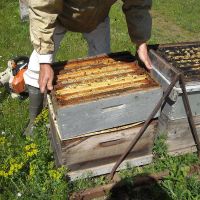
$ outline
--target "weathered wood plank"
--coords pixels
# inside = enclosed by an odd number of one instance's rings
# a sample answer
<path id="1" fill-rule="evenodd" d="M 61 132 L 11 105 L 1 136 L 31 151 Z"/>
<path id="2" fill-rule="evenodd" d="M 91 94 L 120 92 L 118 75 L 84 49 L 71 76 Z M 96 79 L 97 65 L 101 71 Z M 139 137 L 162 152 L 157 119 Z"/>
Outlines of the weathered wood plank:
<path id="1" fill-rule="evenodd" d="M 49 135 L 51 143 L 52 149 L 53 149 L 54 157 L 56 161 L 56 166 L 58 167 L 62 165 L 62 159 L 61 161 L 62 155 L 62 151 L 61 146 L 57 132 L 55 126 L 52 116 L 50 114 L 50 126 Z"/>
<path id="2" fill-rule="evenodd" d="M 194 152 L 195 146 L 195 145 L 191 131 L 189 125 L 187 118 L 172 120 L 162 112 L 159 118 L 158 128 L 158 132 L 160 133 L 167 134 L 167 142 L 169 149 L 169 151 L 178 152 L 182 151 L 184 149 L 193 149 Z M 194 122 L 196 126 L 198 136 L 200 137 L 200 116 L 195 116 L 194 118 Z"/>
<path id="3" fill-rule="evenodd" d="M 113 132 L 105 134 L 91 136 L 87 138 L 82 138 L 77 142 L 69 144 L 62 148 L 63 156 L 63 163 L 74 169 L 81 168 L 86 168 L 96 163 L 100 164 L 104 164 L 106 162 L 112 162 L 118 158 L 123 152 L 129 144 L 132 139 L 136 136 L 140 129 L 142 125 L 139 125 L 135 127 L 122 130 L 117 130 Z M 153 144 L 156 122 L 153 122 L 149 127 L 145 133 L 132 152 L 131 156 L 137 157 L 141 155 L 150 154 Z"/>
<path id="4" fill-rule="evenodd" d="M 75 147 L 75 149 L 77 149 L 77 152 L 70 152 L 70 147 L 68 152 L 63 152 L 61 148 L 61 153 L 60 150 L 58 146 L 58 141 L 55 141 L 56 138 L 54 134 L 53 135 L 51 131 L 52 137 L 52 143 L 54 151 L 54 155 L 56 160 L 57 166 L 60 166 L 61 164 L 65 166 L 71 170 L 69 174 L 69 176 L 73 179 L 80 177 L 83 175 L 89 173 L 94 175 L 92 176 L 96 176 L 109 173 L 114 165 L 119 156 L 112 156 L 108 157 L 106 148 L 104 146 L 101 156 L 101 158 L 104 152 L 104 159 L 99 159 L 99 154 L 95 150 L 90 148 L 87 151 L 87 146 L 86 146 L 84 151 L 81 149 L 76 148 L 76 145 L 71 144 L 72 146 L 71 148 Z M 144 165 L 150 163 L 151 163 L 152 160 L 151 149 L 153 145 L 153 139 L 149 138 L 149 143 L 151 143 L 151 148 L 149 144 L 148 143 L 146 147 L 146 151 L 139 152 L 138 147 L 132 151 L 132 152 L 122 164 L 120 165 L 119 170 L 124 169 L 128 166 L 126 165 L 133 166 L 137 166 Z M 89 155 L 86 155 L 88 154 L 86 153 L 91 151 L 95 152 L 94 153 L 92 159 L 91 161 Z M 74 164 L 70 166 L 67 161 L 68 157 L 69 156 L 71 160 L 70 162 L 76 162 L 76 165 Z M 118 150 L 118 155 L 119 155 L 124 151 L 126 146 L 123 149 L 119 147 Z M 77 159 L 80 158 L 85 161 L 83 164 L 83 162 L 79 164 Z M 79 140 L 84 140 L 84 138 L 79 138 Z M 110 144 L 112 144 L 112 140 Z M 111 147 L 110 146 L 111 151 L 112 151 Z M 112 152 L 108 153 L 112 154 Z M 150 155 L 148 155 L 149 153 L 150 151 Z M 116 154 L 114 151 L 113 153 Z M 83 157 L 86 156 L 86 158 Z"/>
<path id="5" fill-rule="evenodd" d="M 28 0 L 19 0 L 20 13 L 20 17 L 22 21 L 24 21 L 28 20 L 29 15 L 28 10 Z"/>
<path id="6" fill-rule="evenodd" d="M 182 119 L 186 118 L 185 108 L 184 107 L 183 103 L 182 94 L 177 94 L 176 101 L 172 101 L 169 97 L 168 99 L 162 110 L 162 112 L 166 115 L 167 115 L 170 120 Z M 191 92 L 188 92 L 188 97 L 190 104 L 191 110 L 193 114 L 193 116 L 197 116 L 200 115 L 200 91 L 196 91 Z"/>
<path id="7" fill-rule="evenodd" d="M 111 163 L 109 163 L 102 165 L 96 166 L 94 167 L 90 166 L 90 168 L 83 169 L 72 171 L 71 170 L 68 174 L 72 180 L 74 180 L 78 178 L 84 177 L 85 175 L 90 174 L 90 176 L 97 176 L 106 174 L 110 173 L 114 165 L 117 160 L 115 160 Z M 148 164 L 152 162 L 153 156 L 152 154 L 148 155 L 147 155 L 134 158 L 128 158 L 124 161 L 121 164 L 117 170 L 118 171 L 124 169 L 125 169 L 129 166 L 140 166 Z"/>
<path id="8" fill-rule="evenodd" d="M 116 161 L 115 162 L 108 164 L 100 166 L 90 168 L 82 170 L 78 170 L 69 172 L 68 174 L 72 180 L 74 180 L 78 178 L 85 177 L 83 176 L 89 174 L 92 176 L 97 176 L 101 175 L 108 174 L 110 173 Z M 118 171 L 122 170 L 127 168 L 127 164 L 129 166 L 135 167 L 133 166 L 142 166 L 148 164 L 150 164 L 153 160 L 153 154 L 149 154 L 149 155 L 142 156 L 135 158 L 133 157 L 129 159 L 127 159 L 123 162 L 122 163 L 117 170 Z M 169 154 L 170 155 L 174 156 L 181 155 L 188 153 L 196 152 L 196 148 L 193 146 L 175 150 L 170 149 Z"/>

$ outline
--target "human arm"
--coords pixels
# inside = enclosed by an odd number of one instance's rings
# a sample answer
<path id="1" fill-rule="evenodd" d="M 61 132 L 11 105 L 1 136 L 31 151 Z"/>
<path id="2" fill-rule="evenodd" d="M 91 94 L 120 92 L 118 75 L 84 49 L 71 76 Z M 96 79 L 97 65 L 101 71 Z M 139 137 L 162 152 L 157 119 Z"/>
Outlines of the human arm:
<path id="1" fill-rule="evenodd" d="M 128 31 L 131 39 L 134 44 L 135 42 L 136 46 L 137 52 L 140 58 L 144 63 L 146 65 L 147 69 L 151 69 L 151 63 L 150 59 L 148 55 L 146 42 L 150 39 L 151 33 L 152 22 L 151 17 L 149 11 L 153 2 L 150 0 L 123 0 L 124 4 L 123 6 L 123 10 L 125 14 L 128 28 Z"/>
<path id="2" fill-rule="evenodd" d="M 30 29 L 30 33 L 31 41 L 33 45 L 34 48 L 38 54 L 38 60 L 40 64 L 39 86 L 40 86 L 41 91 L 42 93 L 46 89 L 45 80 L 47 85 L 47 89 L 51 89 L 52 85 L 48 84 L 48 81 L 53 79 L 53 71 L 51 68 L 51 64 L 53 60 L 54 44 L 53 38 L 53 34 L 55 29 L 57 16 L 62 10 L 62 0 L 29 0 L 29 7 Z"/>
<path id="3" fill-rule="evenodd" d="M 40 68 L 39 81 L 38 81 L 41 93 L 43 93 L 47 90 L 52 90 L 53 88 L 52 82 L 54 77 L 54 73 L 52 68 L 50 64 L 46 63 L 42 63 L 41 65 L 40 63 Z"/>
<path id="4" fill-rule="evenodd" d="M 138 55 L 140 59 L 145 65 L 148 70 L 151 70 L 152 68 L 152 64 L 148 54 L 148 51 L 146 42 L 141 42 L 143 43 L 136 43 L 136 50 Z"/>

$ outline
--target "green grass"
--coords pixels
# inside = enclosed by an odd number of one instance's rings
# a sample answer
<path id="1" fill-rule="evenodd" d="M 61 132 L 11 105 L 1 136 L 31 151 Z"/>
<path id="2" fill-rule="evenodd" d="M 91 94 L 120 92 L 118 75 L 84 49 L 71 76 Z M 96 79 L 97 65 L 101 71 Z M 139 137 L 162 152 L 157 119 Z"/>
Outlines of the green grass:
<path id="1" fill-rule="evenodd" d="M 197 155 L 190 154 L 186 154 L 182 156 L 173 157 L 167 154 L 166 135 L 161 135 L 156 138 L 153 150 L 154 158 L 154 162 L 146 166 L 142 167 L 137 167 L 133 168 L 129 166 L 128 169 L 121 171 L 120 175 L 123 181 L 127 182 L 127 187 L 132 189 L 128 189 L 129 195 L 135 199 L 142 199 L 140 200 L 151 199 L 153 200 L 158 199 L 177 199 L 175 200 L 184 199 L 200 199 L 199 190 L 200 192 L 200 182 L 197 176 L 187 177 L 187 173 L 189 172 L 189 166 L 193 164 L 200 164 L 200 162 Z M 148 177 L 149 174 L 154 173 L 166 171 L 169 170 L 169 175 L 162 180 L 159 184 L 155 181 L 149 186 L 143 189 L 134 189 L 134 177 L 142 176 Z"/>
<path id="2" fill-rule="evenodd" d="M 107 182 L 104 176 L 97 179 L 86 178 L 85 180 L 70 182 L 65 179 L 62 168 L 55 170 L 54 162 L 47 134 L 47 129 L 46 124 L 48 123 L 46 110 L 38 119 L 34 138 L 26 138 L 21 135 L 28 120 L 28 100 L 12 99 L 4 88 L 0 88 L 0 174 L 3 171 L 12 174 L 5 177 L 0 176 L 0 199 L 65 199 L 70 192 L 76 191 L 85 188 L 103 184 Z M 187 179 L 184 176 L 190 164 L 199 162 L 195 154 L 173 157 L 167 155 L 166 151 L 165 138 L 160 138 L 155 145 L 154 150 L 156 159 L 154 163 L 143 168 L 139 167 L 135 168 L 128 167 L 128 170 L 122 171 L 120 176 L 127 182 L 129 195 L 137 194 L 138 200 L 146 197 L 138 195 L 148 194 L 152 191 L 155 199 L 163 195 L 171 199 L 200 199 L 200 185 L 195 176 Z M 162 0 L 155 0 L 152 8 L 153 26 L 152 35 L 150 43 L 165 43 L 200 40 L 200 28 L 199 24 L 200 0 L 177 1 L 173 0 L 166 1 Z M 32 46 L 29 39 L 28 23 L 24 23 L 20 22 L 19 17 L 18 0 L 1 0 L 0 9 L 0 71 L 5 69 L 9 58 L 19 55 L 25 55 L 29 56 L 32 50 Z M 129 38 L 125 20 L 121 8 L 122 3 L 120 2 L 114 5 L 110 13 L 111 21 L 111 47 L 113 52 L 128 50 L 134 52 L 135 48 Z M 87 45 L 80 33 L 67 33 L 63 41 L 60 49 L 57 55 L 57 60 L 64 60 L 86 56 L 87 54 Z M 132 177 L 139 174 L 147 174 L 164 170 L 167 169 L 172 170 L 168 178 L 164 181 L 151 188 L 144 191 L 131 191 Z M 26 150 L 32 144 L 34 148 Z M 22 196 L 20 197 L 16 196 L 19 192 Z"/>
<path id="3" fill-rule="evenodd" d="M 182 27 L 184 29 L 189 31 L 194 32 L 198 34 L 200 33 L 200 28 L 199 24 L 200 18 L 200 1 L 198 0 L 184 0 L 186 1 L 178 0 L 167 0 L 169 1 L 161 0 L 154 0 L 154 8 L 157 12 L 158 10 L 160 14 L 163 15 L 170 21 L 170 20 L 177 25 Z"/>

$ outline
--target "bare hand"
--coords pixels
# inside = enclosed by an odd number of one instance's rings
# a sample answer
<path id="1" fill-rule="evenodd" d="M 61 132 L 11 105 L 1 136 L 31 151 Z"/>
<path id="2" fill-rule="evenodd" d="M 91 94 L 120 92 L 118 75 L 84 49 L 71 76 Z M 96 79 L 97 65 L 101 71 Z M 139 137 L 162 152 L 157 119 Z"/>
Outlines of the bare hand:
<path id="1" fill-rule="evenodd" d="M 50 64 L 40 64 L 40 67 L 39 82 L 38 81 L 41 93 L 43 93 L 47 90 L 52 90 L 53 88 L 52 82 L 54 77 L 54 73 L 52 68 Z"/>
<path id="2" fill-rule="evenodd" d="M 142 44 L 137 44 L 137 51 L 138 55 L 141 60 L 145 65 L 148 70 L 151 70 L 152 68 L 152 66 L 151 61 L 149 57 L 146 43 L 140 43 Z"/>

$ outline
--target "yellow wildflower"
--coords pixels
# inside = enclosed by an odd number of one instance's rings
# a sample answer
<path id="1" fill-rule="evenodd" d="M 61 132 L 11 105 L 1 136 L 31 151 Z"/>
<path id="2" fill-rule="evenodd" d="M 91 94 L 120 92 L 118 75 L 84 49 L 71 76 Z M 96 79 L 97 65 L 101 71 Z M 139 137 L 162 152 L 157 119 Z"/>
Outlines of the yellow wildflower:
<path id="1" fill-rule="evenodd" d="M 33 150 L 27 152 L 26 155 L 28 157 L 34 157 L 32 156 L 37 155 L 38 151 L 37 149 L 33 149 Z"/>
<path id="2" fill-rule="evenodd" d="M 8 175 L 13 175 L 14 173 L 19 171 L 23 166 L 23 164 L 21 163 L 17 164 L 19 163 L 15 163 L 11 165 L 9 171 L 8 170 Z"/>
<path id="3" fill-rule="evenodd" d="M 25 151 L 29 151 L 31 149 L 36 149 L 37 147 L 38 146 L 34 143 L 31 143 L 31 144 L 25 146 Z"/>
<path id="4" fill-rule="evenodd" d="M 34 176 L 37 168 L 35 164 L 31 163 L 30 164 L 29 175 L 30 177 Z"/>
<path id="5" fill-rule="evenodd" d="M 30 143 L 32 144 L 27 145 L 24 147 L 25 151 L 25 157 L 27 158 L 34 157 L 32 156 L 37 155 L 38 151 L 39 152 L 37 148 L 37 145 L 34 143 Z"/>
<path id="6" fill-rule="evenodd" d="M 48 109 L 44 109 L 36 118 L 34 121 L 34 124 L 36 124 L 43 120 L 47 120 L 48 118 Z"/>
<path id="7" fill-rule="evenodd" d="M 2 170 L 0 170 L 0 176 L 6 177 L 11 176 L 15 173 L 19 171 L 23 166 L 23 163 L 13 163 L 15 164 L 11 164 L 9 170 L 7 172 Z"/>
<path id="8" fill-rule="evenodd" d="M 0 144 L 4 144 L 6 142 L 6 138 L 4 137 L 0 137 Z"/>
<path id="9" fill-rule="evenodd" d="M 59 171 L 53 170 L 49 170 L 48 172 L 50 177 L 57 181 L 61 179 L 62 175 Z"/>
<path id="10" fill-rule="evenodd" d="M 7 177 L 8 175 L 8 173 L 4 172 L 6 171 L 0 170 L 0 177 Z"/>
<path id="11" fill-rule="evenodd" d="M 16 159 L 14 158 L 10 158 L 9 160 L 9 164 L 12 165 L 12 164 L 16 163 Z"/>

